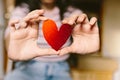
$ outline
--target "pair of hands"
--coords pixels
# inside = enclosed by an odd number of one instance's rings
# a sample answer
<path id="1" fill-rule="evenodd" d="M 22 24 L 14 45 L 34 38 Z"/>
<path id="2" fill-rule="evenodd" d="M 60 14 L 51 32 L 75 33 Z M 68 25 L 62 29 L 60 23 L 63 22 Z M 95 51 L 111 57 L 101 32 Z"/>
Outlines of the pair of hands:
<path id="1" fill-rule="evenodd" d="M 99 32 L 97 23 L 97 19 L 94 17 L 90 19 L 90 22 L 88 19 L 87 15 L 83 14 L 79 15 L 72 15 L 72 16 L 68 18 L 63 20 L 62 22 L 64 25 L 64 23 L 72 25 L 74 27 L 73 30 L 72 34 L 73 42 L 70 46 L 64 48 L 58 51 L 53 50 L 55 49 L 49 48 L 39 48 L 37 44 L 38 33 L 39 23 L 41 21 L 47 20 L 47 18 L 43 16 L 44 12 L 43 10 L 37 10 L 30 12 L 28 15 L 21 20 L 11 20 L 9 24 L 10 26 L 10 39 L 8 49 L 8 55 L 11 59 L 16 60 L 28 60 L 37 57 L 47 55 L 63 55 L 69 53 L 78 53 L 82 54 L 89 53 L 96 51 L 99 49 Z M 18 26 L 20 27 L 17 27 Z"/>

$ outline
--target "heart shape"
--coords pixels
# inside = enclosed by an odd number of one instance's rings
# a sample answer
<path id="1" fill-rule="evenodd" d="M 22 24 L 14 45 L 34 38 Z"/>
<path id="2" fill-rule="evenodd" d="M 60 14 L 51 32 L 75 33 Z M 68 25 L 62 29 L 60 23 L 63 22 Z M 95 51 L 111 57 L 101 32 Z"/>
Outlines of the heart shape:
<path id="1" fill-rule="evenodd" d="M 46 40 L 51 47 L 57 51 L 58 50 L 64 45 L 67 40 L 71 35 L 72 31 L 73 28 L 68 24 L 65 24 L 61 25 L 60 30 L 58 30 L 56 23 L 54 21 L 49 19 L 49 20 L 44 21 L 43 24 L 42 28 L 43 32 L 43 34 Z"/>

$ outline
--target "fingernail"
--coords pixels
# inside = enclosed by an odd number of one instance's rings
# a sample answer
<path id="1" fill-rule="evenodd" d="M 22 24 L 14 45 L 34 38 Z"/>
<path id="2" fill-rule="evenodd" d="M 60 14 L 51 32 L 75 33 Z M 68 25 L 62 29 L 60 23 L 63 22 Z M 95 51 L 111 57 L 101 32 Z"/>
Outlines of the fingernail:
<path id="1" fill-rule="evenodd" d="M 18 28 L 19 30 L 20 24 L 19 23 L 17 24 L 15 24 L 16 31 Z"/>
<path id="2" fill-rule="evenodd" d="M 71 25 L 73 25 L 75 23 L 72 21 L 67 22 Z"/>
<path id="3" fill-rule="evenodd" d="M 43 20 L 48 20 L 48 18 L 44 17 Z"/>

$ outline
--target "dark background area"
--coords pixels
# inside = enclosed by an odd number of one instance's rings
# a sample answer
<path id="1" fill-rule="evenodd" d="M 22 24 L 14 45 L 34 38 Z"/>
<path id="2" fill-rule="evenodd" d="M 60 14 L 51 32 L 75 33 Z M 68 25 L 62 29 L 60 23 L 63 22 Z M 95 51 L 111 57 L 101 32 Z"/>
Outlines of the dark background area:
<path id="1" fill-rule="evenodd" d="M 101 10 L 102 0 L 73 0 L 73 5 L 74 5 L 79 8 L 83 10 L 85 12 L 89 12 L 87 13 L 92 12 L 98 14 L 99 14 Z"/>
<path id="2" fill-rule="evenodd" d="M 97 17 L 98 21 L 98 25 L 101 26 L 101 20 L 102 12 L 101 14 L 102 10 L 102 5 L 103 1 L 101 0 L 73 0 L 73 5 L 77 7 L 83 11 L 83 12 L 87 14 L 89 18 L 94 17 L 94 16 Z"/>

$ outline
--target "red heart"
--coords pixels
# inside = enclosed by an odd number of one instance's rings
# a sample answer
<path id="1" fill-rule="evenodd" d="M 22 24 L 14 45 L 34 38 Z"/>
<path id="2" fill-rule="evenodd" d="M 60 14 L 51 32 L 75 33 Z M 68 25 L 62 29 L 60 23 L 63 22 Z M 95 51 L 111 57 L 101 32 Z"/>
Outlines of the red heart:
<path id="1" fill-rule="evenodd" d="M 47 20 L 43 22 L 42 31 L 43 29 L 43 34 L 46 40 L 51 47 L 57 51 L 58 50 L 62 47 L 70 36 L 73 28 L 68 24 L 64 24 L 61 26 L 59 32 L 56 25 L 56 23 L 52 20 Z"/>

